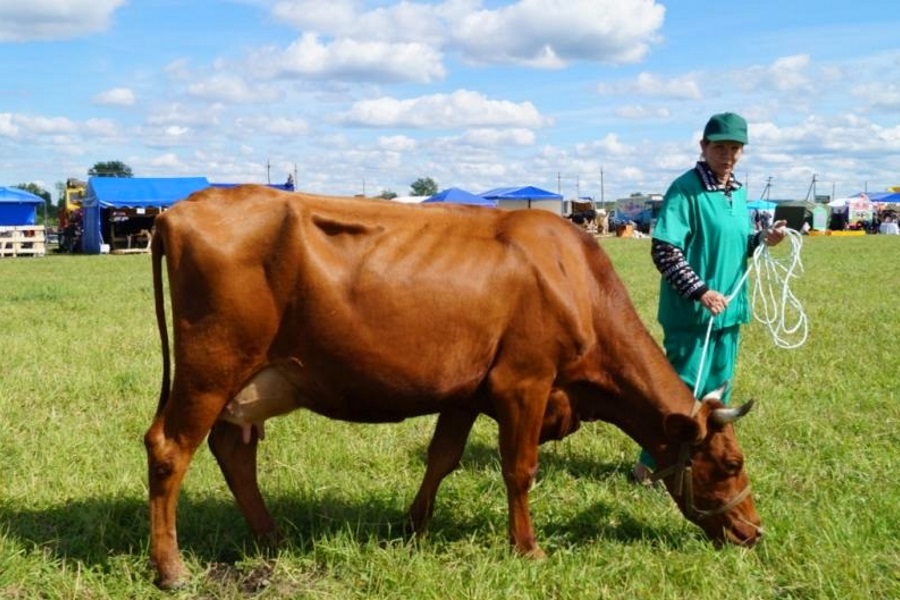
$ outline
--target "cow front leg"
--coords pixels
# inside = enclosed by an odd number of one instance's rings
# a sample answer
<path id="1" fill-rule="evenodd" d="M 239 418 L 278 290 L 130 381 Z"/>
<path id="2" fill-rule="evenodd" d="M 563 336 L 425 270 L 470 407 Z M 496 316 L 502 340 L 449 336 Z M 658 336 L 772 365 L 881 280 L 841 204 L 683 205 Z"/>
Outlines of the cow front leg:
<path id="1" fill-rule="evenodd" d="M 532 525 L 528 497 L 528 493 L 536 475 L 538 462 L 538 444 L 549 389 L 539 394 L 533 393 L 523 393 L 511 401 L 500 402 L 498 406 L 499 441 L 503 476 L 507 491 L 509 518 L 509 538 L 516 551 L 521 555 L 539 559 L 545 557 L 536 540 Z"/>
<path id="2" fill-rule="evenodd" d="M 426 471 L 418 492 L 409 510 L 409 521 L 414 531 L 420 532 L 432 515 L 437 491 L 443 479 L 458 467 L 469 434 L 477 416 L 475 412 L 452 411 L 439 414 L 433 436 L 428 449 Z"/>
<path id="3" fill-rule="evenodd" d="M 249 438 L 245 441 L 241 427 L 218 419 L 213 426 L 208 439 L 208 444 L 245 519 L 256 537 L 274 539 L 277 535 L 276 525 L 266 507 L 258 485 L 257 474 L 257 451 L 260 434 L 256 428 L 251 428 Z"/>
<path id="4" fill-rule="evenodd" d="M 156 584 L 163 589 L 173 589 L 184 583 L 188 574 L 181 557 L 177 541 L 176 520 L 177 501 L 181 484 L 193 454 L 202 441 L 202 435 L 183 435 L 176 438 L 173 434 L 166 435 L 164 418 L 157 416 L 144 438 L 148 459 L 149 504 L 150 518 L 150 561 L 157 571 Z"/>

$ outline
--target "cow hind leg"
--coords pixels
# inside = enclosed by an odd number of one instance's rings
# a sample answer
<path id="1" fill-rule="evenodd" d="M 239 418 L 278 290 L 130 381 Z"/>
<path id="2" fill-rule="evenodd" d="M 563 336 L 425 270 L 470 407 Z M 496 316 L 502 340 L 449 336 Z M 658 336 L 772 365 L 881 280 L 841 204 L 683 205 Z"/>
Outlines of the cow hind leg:
<path id="1" fill-rule="evenodd" d="M 208 439 L 208 444 L 245 519 L 256 537 L 273 539 L 277 537 L 276 525 L 266 507 L 258 485 L 257 474 L 257 451 L 260 433 L 254 427 L 250 432 L 249 440 L 245 441 L 241 427 L 219 419 L 213 426 Z"/>
<path id="2" fill-rule="evenodd" d="M 438 417 L 435 432 L 429 445 L 426 471 L 418 492 L 409 510 L 409 521 L 414 531 L 420 532 L 432 515 L 437 491 L 443 479 L 458 467 L 469 434 L 477 416 L 476 412 L 453 411 L 441 413 Z"/>
<path id="3" fill-rule="evenodd" d="M 150 561 L 157 571 L 156 584 L 163 589 L 173 589 L 184 583 L 188 574 L 182 560 L 178 546 L 176 524 L 176 513 L 179 490 L 185 474 L 194 453 L 207 432 L 198 430 L 189 431 L 177 436 L 168 430 L 164 414 L 156 417 L 144 438 L 148 459 L 149 502 L 151 531 L 150 546 Z"/>

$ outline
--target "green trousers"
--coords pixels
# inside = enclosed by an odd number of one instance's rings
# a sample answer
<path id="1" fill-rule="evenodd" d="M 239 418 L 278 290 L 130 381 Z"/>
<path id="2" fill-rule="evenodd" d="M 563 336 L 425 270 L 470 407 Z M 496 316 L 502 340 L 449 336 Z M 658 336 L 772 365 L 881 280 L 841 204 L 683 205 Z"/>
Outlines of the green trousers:
<path id="1" fill-rule="evenodd" d="M 696 397 L 701 400 L 705 395 L 729 382 L 721 400 L 726 404 L 730 402 L 733 379 L 740 337 L 740 324 L 729 327 L 712 331 L 702 367 L 701 362 L 707 329 L 687 331 L 665 331 L 663 344 L 668 360 L 684 383 L 693 391 L 699 378 L 700 383 Z M 646 450 L 642 449 L 639 461 L 650 468 L 655 468 L 655 462 Z"/>

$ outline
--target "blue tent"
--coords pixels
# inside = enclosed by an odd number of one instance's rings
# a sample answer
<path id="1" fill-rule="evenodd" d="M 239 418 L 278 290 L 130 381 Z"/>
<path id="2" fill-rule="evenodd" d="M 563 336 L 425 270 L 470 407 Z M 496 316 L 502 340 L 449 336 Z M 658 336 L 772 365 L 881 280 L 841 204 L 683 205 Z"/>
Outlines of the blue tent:
<path id="1" fill-rule="evenodd" d="M 427 198 L 423 203 L 451 203 L 475 205 L 497 207 L 497 200 L 493 200 L 478 196 L 460 188 L 450 187 L 442 191 Z"/>
<path id="2" fill-rule="evenodd" d="M 527 201 L 527 206 L 530 210 L 533 201 L 559 201 L 559 214 L 563 215 L 563 196 L 543 189 L 532 186 L 524 186 L 520 187 L 508 187 L 496 188 L 488 191 L 481 194 L 482 197 L 500 202 L 505 201 Z"/>
<path id="3" fill-rule="evenodd" d="M 82 204 L 84 210 L 83 225 L 82 252 L 89 254 L 99 254 L 103 242 L 102 229 L 102 209 L 143 209 L 154 208 L 160 210 L 169 207 L 196 191 L 206 188 L 210 185 L 206 177 L 150 178 L 93 177 L 89 179 Z"/>
<path id="4" fill-rule="evenodd" d="M 37 221 L 37 207 L 45 203 L 44 199 L 20 188 L 0 186 L 0 226 L 11 226 L 34 225 Z"/>
<path id="5" fill-rule="evenodd" d="M 900 192 L 881 192 L 879 193 L 872 193 L 868 194 L 869 200 L 876 203 L 900 203 Z"/>
<path id="6" fill-rule="evenodd" d="M 496 188 L 480 194 L 483 198 L 498 200 L 508 199 L 513 200 L 563 200 L 562 195 L 545 190 L 532 186 L 526 186 L 522 187 L 508 187 Z"/>
<path id="7" fill-rule="evenodd" d="M 748 210 L 762 210 L 774 212 L 777 206 L 777 203 L 772 201 L 763 200 L 759 200 L 749 201 L 746 204 Z"/>

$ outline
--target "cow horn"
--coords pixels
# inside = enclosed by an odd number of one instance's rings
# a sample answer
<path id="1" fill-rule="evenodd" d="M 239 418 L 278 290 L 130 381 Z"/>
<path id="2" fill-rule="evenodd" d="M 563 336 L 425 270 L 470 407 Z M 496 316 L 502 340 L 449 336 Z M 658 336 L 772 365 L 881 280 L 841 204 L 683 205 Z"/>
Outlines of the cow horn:
<path id="1" fill-rule="evenodd" d="M 734 422 L 748 413 L 752 408 L 754 404 L 754 400 L 752 399 L 738 407 L 728 408 L 721 408 L 713 410 L 711 414 L 712 420 L 718 424 L 723 425 Z"/>

